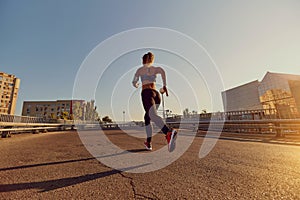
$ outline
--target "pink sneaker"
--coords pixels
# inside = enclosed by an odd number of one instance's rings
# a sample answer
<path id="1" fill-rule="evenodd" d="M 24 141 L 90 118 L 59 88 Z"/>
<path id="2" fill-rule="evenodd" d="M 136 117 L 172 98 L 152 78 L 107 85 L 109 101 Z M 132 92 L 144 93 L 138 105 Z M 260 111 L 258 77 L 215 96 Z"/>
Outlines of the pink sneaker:
<path id="1" fill-rule="evenodd" d="M 170 131 L 166 134 L 166 138 L 168 143 L 168 148 L 169 152 L 175 151 L 174 150 L 176 147 L 177 131 L 174 129 L 171 131 Z"/>

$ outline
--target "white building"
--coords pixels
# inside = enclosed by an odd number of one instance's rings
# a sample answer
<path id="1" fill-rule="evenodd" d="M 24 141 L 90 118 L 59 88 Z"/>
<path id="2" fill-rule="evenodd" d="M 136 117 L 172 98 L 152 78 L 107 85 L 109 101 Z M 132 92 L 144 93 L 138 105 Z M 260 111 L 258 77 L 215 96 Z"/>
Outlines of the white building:
<path id="1" fill-rule="evenodd" d="M 283 118 L 287 118 L 292 116 L 299 117 L 300 115 L 300 75 L 287 74 L 267 72 L 261 82 L 257 80 L 248 83 L 222 92 L 223 106 L 225 112 L 230 111 L 253 110 L 257 110 L 261 109 L 268 110 L 275 110 L 279 117 Z"/>
<path id="2" fill-rule="evenodd" d="M 224 111 L 232 111 L 247 110 L 251 110 L 262 109 L 263 108 L 260 102 L 258 90 L 259 84 L 260 83 L 256 80 L 240 86 L 222 92 L 222 96 Z"/>

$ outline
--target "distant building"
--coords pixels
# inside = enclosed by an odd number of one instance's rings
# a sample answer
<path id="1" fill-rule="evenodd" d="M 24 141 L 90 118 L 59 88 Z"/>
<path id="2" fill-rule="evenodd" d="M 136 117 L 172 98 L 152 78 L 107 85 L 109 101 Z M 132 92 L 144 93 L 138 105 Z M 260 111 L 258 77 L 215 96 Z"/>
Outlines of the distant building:
<path id="1" fill-rule="evenodd" d="M 261 82 L 257 81 L 257 80 L 222 92 L 223 106 L 225 112 L 229 111 L 252 110 L 264 109 L 267 110 L 275 110 L 278 116 L 282 118 L 287 118 L 293 116 L 300 117 L 300 75 L 287 74 L 267 72 Z"/>
<path id="2" fill-rule="evenodd" d="M 16 105 L 18 94 L 20 84 L 20 80 L 18 77 L 17 79 L 15 75 L 8 74 L 1 72 L 0 73 L 0 114 L 12 114 L 12 116 L 15 112 Z"/>
<path id="3" fill-rule="evenodd" d="M 43 117 L 50 118 L 58 118 L 63 115 L 73 116 L 77 119 L 82 119 L 83 117 L 84 107 L 85 101 L 83 100 L 58 100 L 54 101 L 25 101 L 23 102 L 22 115 L 25 116 Z"/>
<path id="4" fill-rule="evenodd" d="M 222 92 L 222 97 L 224 109 L 224 111 L 230 111 L 249 110 L 261 109 L 263 108 L 260 102 L 258 90 L 259 85 L 259 81 L 256 80 L 240 86 Z"/>

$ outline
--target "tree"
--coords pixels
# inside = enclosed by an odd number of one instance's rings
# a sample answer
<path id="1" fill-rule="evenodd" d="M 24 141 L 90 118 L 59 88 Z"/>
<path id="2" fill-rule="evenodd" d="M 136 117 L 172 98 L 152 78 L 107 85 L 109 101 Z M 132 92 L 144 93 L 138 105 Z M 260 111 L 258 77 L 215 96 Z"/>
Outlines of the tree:
<path id="1" fill-rule="evenodd" d="M 51 119 L 57 119 L 57 115 L 56 115 L 53 113 L 51 113 L 50 116 Z"/>
<path id="2" fill-rule="evenodd" d="M 106 116 L 102 118 L 102 121 L 105 123 L 112 123 L 113 122 L 112 119 L 109 118 L 109 116 Z"/>
<path id="3" fill-rule="evenodd" d="M 97 111 L 96 112 L 97 107 L 95 105 L 95 100 L 91 100 L 91 101 L 86 103 L 85 107 L 84 111 L 85 109 L 84 118 L 85 116 L 85 120 L 92 121 L 97 121 L 95 120 L 99 119 L 99 115 Z"/>
<path id="4" fill-rule="evenodd" d="M 73 112 L 73 119 L 77 120 L 81 119 L 81 120 L 83 119 L 84 107 L 83 103 L 76 101 L 74 101 L 73 106 L 73 110 L 72 108 Z"/>
<path id="5" fill-rule="evenodd" d="M 189 109 L 187 107 L 183 112 L 183 116 L 184 118 L 188 118 L 190 114 L 189 111 Z"/>
<path id="6" fill-rule="evenodd" d="M 172 116 L 172 111 L 167 109 L 165 112 L 166 112 L 167 119 L 171 114 Z"/>
<path id="7" fill-rule="evenodd" d="M 60 114 L 61 119 L 67 120 L 71 119 L 69 117 L 69 112 L 65 111 L 61 112 L 61 116 Z"/>

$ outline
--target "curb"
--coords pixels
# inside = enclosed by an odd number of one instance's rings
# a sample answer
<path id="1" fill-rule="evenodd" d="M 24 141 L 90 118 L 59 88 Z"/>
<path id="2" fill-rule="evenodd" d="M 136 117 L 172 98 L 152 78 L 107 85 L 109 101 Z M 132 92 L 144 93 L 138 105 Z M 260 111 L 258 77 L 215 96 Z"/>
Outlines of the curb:
<path id="1" fill-rule="evenodd" d="M 239 141 L 242 142 L 254 142 L 267 143 L 272 144 L 289 145 L 300 146 L 300 140 L 299 142 L 289 141 L 279 141 L 273 138 L 246 138 L 240 137 L 222 136 L 218 137 L 202 135 L 198 135 L 198 137 L 209 138 L 213 138 L 225 140 Z"/>

